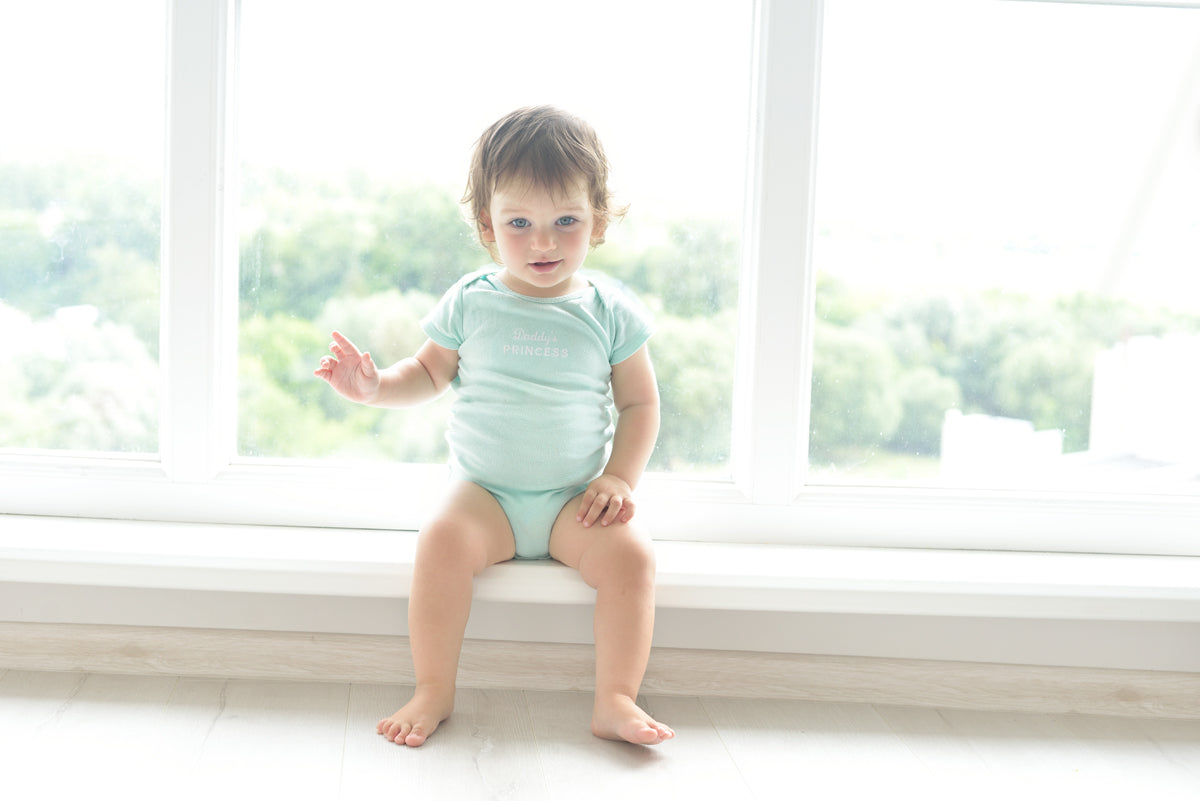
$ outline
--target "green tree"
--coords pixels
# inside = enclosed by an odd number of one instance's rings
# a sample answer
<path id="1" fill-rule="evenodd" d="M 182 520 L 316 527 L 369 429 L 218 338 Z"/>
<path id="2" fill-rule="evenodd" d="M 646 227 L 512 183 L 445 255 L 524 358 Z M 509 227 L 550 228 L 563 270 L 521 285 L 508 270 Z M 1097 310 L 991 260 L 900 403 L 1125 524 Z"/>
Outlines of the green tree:
<path id="1" fill-rule="evenodd" d="M 1064 450 L 1070 452 L 1086 450 L 1088 445 L 1095 349 L 1069 341 L 1034 340 L 1016 345 L 996 367 L 996 403 L 1006 416 L 1030 420 L 1037 429 L 1060 429 L 1064 436 Z"/>
<path id="2" fill-rule="evenodd" d="M 962 407 L 962 393 L 954 379 L 946 377 L 927 365 L 903 372 L 897 380 L 896 389 L 901 404 L 901 418 L 889 441 L 889 447 L 898 452 L 928 456 L 940 455 L 942 423 L 947 410 Z"/>
<path id="3" fill-rule="evenodd" d="M 876 338 L 858 331 L 818 322 L 815 333 L 810 430 L 810 458 L 819 461 L 826 460 L 835 461 L 848 449 L 881 446 L 893 437 L 902 419 L 903 407 L 896 385 L 900 369 L 894 353 Z"/>
<path id="4" fill-rule="evenodd" d="M 363 276 L 365 286 L 373 293 L 393 287 L 439 295 L 462 275 L 490 262 L 490 258 L 467 221 L 456 197 L 442 187 L 424 186 L 399 190 L 378 191 L 372 214 L 372 227 L 375 233 L 364 259 Z"/>
<path id="5" fill-rule="evenodd" d="M 819 272 L 816 279 L 817 283 L 815 301 L 815 309 L 816 319 L 835 326 L 854 327 L 876 315 L 886 302 L 886 298 L 852 287 L 848 284 L 826 273 Z"/>
<path id="6" fill-rule="evenodd" d="M 157 449 L 158 407 L 158 365 L 130 327 L 103 319 L 95 308 L 83 306 L 59 310 L 54 316 L 38 320 L 0 305 L 0 332 L 29 344 L 26 348 L 0 356 L 0 367 L 6 376 L 4 398 L 0 405 L 0 447 L 21 447 L 87 451 L 154 453 Z"/>
<path id="7" fill-rule="evenodd" d="M 463 217 L 458 203 L 449 190 L 432 186 L 395 189 L 357 172 L 338 180 L 305 180 L 287 173 L 268 171 L 246 177 L 243 205 L 253 219 L 241 239 L 239 284 L 244 316 L 285 312 L 313 319 L 329 297 L 363 297 L 389 289 L 420 290 L 438 295 L 461 275 L 487 262 L 489 258 Z"/>
<path id="8" fill-rule="evenodd" d="M 661 394 L 662 421 L 659 438 L 651 466 L 655 470 L 727 469 L 731 439 L 731 402 L 735 348 L 736 314 L 731 310 L 713 316 L 681 317 L 661 313 L 656 320 L 657 331 L 650 344 Z"/>
<path id="9" fill-rule="evenodd" d="M 126 165 L 101 161 L 73 161 L 55 165 L 0 164 L 0 299 L 37 317 L 44 317 L 61 308 L 87 304 L 99 308 L 106 319 L 136 331 L 144 347 L 153 355 L 158 350 L 158 272 L 161 222 L 159 181 L 141 174 Z"/>
<path id="10" fill-rule="evenodd" d="M 608 242 L 598 247 L 588 259 L 588 266 L 617 278 L 639 295 L 657 299 L 666 312 L 682 317 L 711 315 L 737 307 L 740 254 L 740 237 L 736 228 L 722 222 L 695 218 L 664 222 L 661 233 L 652 236 L 643 234 L 651 224 L 627 219 L 618 223 L 621 230 L 611 232 Z"/>

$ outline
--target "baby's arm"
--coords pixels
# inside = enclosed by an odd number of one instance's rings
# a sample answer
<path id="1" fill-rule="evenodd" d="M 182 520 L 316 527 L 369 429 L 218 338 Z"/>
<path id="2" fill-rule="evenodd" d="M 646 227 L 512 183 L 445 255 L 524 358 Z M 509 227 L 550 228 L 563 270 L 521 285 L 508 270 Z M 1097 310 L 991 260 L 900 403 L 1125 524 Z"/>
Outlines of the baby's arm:
<path id="1" fill-rule="evenodd" d="M 659 428 L 659 399 L 656 379 L 647 347 L 643 346 L 632 356 L 612 368 L 612 384 L 614 404 L 618 414 L 610 457 L 603 474 L 591 483 L 581 499 L 576 519 L 589 526 L 598 521 L 604 526 L 616 521 L 627 522 L 633 517 L 635 510 L 632 494 L 643 473 L 653 451 Z"/>
<path id="2" fill-rule="evenodd" d="M 377 368 L 369 353 L 362 352 L 348 339 L 338 332 L 334 332 L 330 349 L 334 356 L 323 356 L 319 368 L 313 373 L 327 382 L 337 392 L 350 400 L 370 405 L 391 407 L 412 406 L 432 399 L 442 394 L 457 374 L 458 353 L 428 340 L 415 355 L 382 370 Z"/>

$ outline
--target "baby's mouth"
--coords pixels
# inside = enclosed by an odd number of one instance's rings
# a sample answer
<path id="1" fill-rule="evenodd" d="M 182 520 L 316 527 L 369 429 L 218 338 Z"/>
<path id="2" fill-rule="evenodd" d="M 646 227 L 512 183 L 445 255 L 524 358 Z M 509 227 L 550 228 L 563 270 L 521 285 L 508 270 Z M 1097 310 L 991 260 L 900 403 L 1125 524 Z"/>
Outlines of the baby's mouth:
<path id="1" fill-rule="evenodd" d="M 551 271 L 557 267 L 561 262 L 561 260 L 553 260 L 555 261 L 534 262 L 530 263 L 530 267 L 536 272 L 542 273 Z"/>

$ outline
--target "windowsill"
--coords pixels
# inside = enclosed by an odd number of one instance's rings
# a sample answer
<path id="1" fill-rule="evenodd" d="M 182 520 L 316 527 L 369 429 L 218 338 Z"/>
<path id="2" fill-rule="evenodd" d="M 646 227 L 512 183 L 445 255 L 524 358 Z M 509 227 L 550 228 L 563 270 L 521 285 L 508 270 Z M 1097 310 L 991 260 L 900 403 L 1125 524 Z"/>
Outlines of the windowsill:
<path id="1" fill-rule="evenodd" d="M 658 607 L 662 608 L 1076 620 L 1200 622 L 1200 557 L 1179 557 L 658 542 Z M 76 518 L 0 516 L 0 581 L 38 584 L 375 598 L 405 598 L 409 592 L 416 536 L 409 532 L 138 522 Z M 479 600 L 570 605 L 591 603 L 594 595 L 574 571 L 552 562 L 510 562 L 491 569 L 477 579 L 475 594 Z"/>

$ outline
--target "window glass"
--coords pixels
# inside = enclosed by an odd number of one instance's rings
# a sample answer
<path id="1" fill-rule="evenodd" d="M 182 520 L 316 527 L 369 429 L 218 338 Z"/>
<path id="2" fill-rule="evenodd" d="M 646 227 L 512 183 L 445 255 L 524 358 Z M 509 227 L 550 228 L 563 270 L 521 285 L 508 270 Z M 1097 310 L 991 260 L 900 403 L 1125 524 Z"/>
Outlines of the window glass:
<path id="1" fill-rule="evenodd" d="M 47 0 L 35 3 L 8 3 L 0 12 L 0 87 L 5 122 L 0 127 L 0 335 L 7 345 L 0 353 L 0 449 L 44 449 L 95 452 L 155 453 L 158 448 L 158 387 L 160 222 L 164 127 L 165 13 L 161 0 Z"/>
<path id="2" fill-rule="evenodd" d="M 823 41 L 814 258 L 818 273 L 809 477 L 816 483 L 932 485 L 995 488 L 1056 488 L 1193 494 L 1200 486 L 1200 269 L 1200 10 L 971 0 L 829 0 Z"/>
<path id="3" fill-rule="evenodd" d="M 598 129 L 613 167 L 612 187 L 630 210 L 586 263 L 626 283 L 655 314 L 658 333 L 651 344 L 663 395 L 664 427 L 651 469 L 721 474 L 728 472 L 735 318 L 747 142 L 753 11 L 751 0 L 650 3 L 621 0 L 598 7 L 546 2 L 495 3 L 478 0 L 414 4 L 353 0 L 341 3 L 247 0 L 241 4 L 240 107 L 240 345 L 239 452 L 248 457 L 335 457 L 441 462 L 447 398 L 424 408 L 385 412 L 348 403 L 310 375 L 336 327 L 386 365 L 414 352 L 424 338 L 417 322 L 456 278 L 489 262 L 459 206 L 473 142 L 492 121 L 518 107 L 550 102 L 580 115 Z"/>

